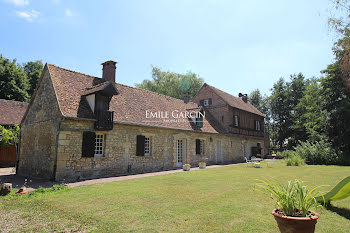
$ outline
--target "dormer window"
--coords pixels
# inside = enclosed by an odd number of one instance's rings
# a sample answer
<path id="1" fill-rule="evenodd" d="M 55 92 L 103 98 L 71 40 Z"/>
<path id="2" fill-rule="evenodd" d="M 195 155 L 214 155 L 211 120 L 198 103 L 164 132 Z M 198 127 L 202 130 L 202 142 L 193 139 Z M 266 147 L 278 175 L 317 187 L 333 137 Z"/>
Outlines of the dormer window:
<path id="1" fill-rule="evenodd" d="M 195 122 L 197 127 L 202 128 L 203 126 L 203 114 L 204 116 L 202 109 L 199 113 L 198 111 L 197 117 L 195 118 Z"/>
<path id="2" fill-rule="evenodd" d="M 210 100 L 206 99 L 204 101 L 204 106 L 208 106 L 209 105 L 209 101 Z"/>
<path id="3" fill-rule="evenodd" d="M 119 94 L 118 90 L 116 88 L 115 84 L 109 81 L 104 82 L 85 89 L 82 96 L 83 98 L 84 96 L 96 120 L 95 125 L 95 129 L 99 131 L 109 130 L 113 130 L 113 112 L 109 110 L 110 103 L 113 96 Z"/>

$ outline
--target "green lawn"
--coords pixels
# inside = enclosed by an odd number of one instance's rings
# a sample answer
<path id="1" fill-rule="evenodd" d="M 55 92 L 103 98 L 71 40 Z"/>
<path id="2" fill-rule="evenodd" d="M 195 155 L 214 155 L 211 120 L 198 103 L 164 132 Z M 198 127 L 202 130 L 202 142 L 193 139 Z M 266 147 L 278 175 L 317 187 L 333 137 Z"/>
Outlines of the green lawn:
<path id="1" fill-rule="evenodd" d="M 253 190 L 256 179 L 261 178 L 276 179 L 283 182 L 297 178 L 303 180 L 308 187 L 324 184 L 331 185 L 322 189 L 329 190 L 339 181 L 350 174 L 350 167 L 328 166 L 313 166 L 287 167 L 281 164 L 275 164 L 271 169 L 263 165 L 261 169 L 247 167 L 243 164 L 237 165 L 172 174 L 117 182 L 84 186 L 34 197 L 0 201 L 0 227 L 4 232 L 11 231 L 82 231 L 105 232 L 278 232 L 275 221 L 270 213 L 274 206 L 270 197 Z M 333 210 L 322 209 L 316 210 L 321 216 L 316 226 L 316 232 L 350 232 L 350 198 L 335 202 Z"/>

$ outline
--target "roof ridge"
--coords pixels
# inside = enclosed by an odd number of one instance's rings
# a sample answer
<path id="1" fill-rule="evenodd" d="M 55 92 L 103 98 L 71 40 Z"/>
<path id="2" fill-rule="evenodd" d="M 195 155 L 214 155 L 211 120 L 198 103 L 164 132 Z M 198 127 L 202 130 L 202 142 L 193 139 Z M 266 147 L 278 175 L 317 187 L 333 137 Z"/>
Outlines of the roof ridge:
<path id="1" fill-rule="evenodd" d="M 136 87 L 129 86 L 121 83 L 118 83 L 114 81 L 114 84 L 117 84 L 125 87 L 130 88 L 136 89 L 149 92 L 155 94 L 166 97 L 179 101 L 183 101 L 184 100 L 178 99 L 174 97 L 169 96 L 155 92 L 149 90 Z M 91 78 L 96 78 L 101 79 L 101 78 L 93 76 L 83 73 L 67 69 L 56 65 L 47 63 L 48 65 L 53 66 L 57 68 L 62 69 L 66 71 L 76 73 L 87 76 Z M 190 101 L 189 103 L 191 103 L 196 104 L 196 103 Z M 98 85 L 100 85 L 99 83 Z"/>
<path id="2" fill-rule="evenodd" d="M 211 85 L 207 84 L 208 86 L 215 89 L 220 91 L 233 97 L 237 99 L 242 99 L 240 98 L 235 96 L 229 93 L 215 87 Z"/>
<path id="3" fill-rule="evenodd" d="M 47 63 L 48 65 L 53 66 L 57 68 L 62 69 L 66 71 L 76 73 L 90 77 L 94 78 L 98 78 L 100 77 L 96 77 L 85 73 L 83 73 L 76 71 L 64 68 L 53 64 Z"/>

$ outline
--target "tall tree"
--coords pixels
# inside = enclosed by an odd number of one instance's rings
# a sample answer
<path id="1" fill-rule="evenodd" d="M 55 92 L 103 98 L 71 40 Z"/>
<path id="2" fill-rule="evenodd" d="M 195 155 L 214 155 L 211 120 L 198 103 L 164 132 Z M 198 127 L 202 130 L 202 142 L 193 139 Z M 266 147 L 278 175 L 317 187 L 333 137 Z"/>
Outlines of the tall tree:
<path id="1" fill-rule="evenodd" d="M 347 154 L 350 163 L 350 98 L 350 94 L 345 85 L 343 77 L 342 65 L 338 62 L 335 63 L 329 66 L 323 73 L 327 75 L 321 79 L 322 91 L 323 98 L 325 99 L 324 109 L 327 111 L 328 115 L 327 128 L 327 132 L 333 146 Z"/>
<path id="2" fill-rule="evenodd" d="M 180 74 L 172 72 L 166 71 L 162 71 L 157 67 L 152 67 L 152 80 L 145 80 L 139 84 L 135 84 L 136 87 L 149 90 L 155 92 L 176 98 L 182 99 L 184 90 L 184 83 L 186 83 L 186 88 L 189 92 L 190 98 L 193 98 L 199 90 L 203 84 L 203 79 L 196 74 L 191 72 L 187 72 L 186 74 Z"/>
<path id="3" fill-rule="evenodd" d="M 327 133 L 331 142 L 333 147 L 343 152 L 348 164 L 350 164 L 350 82 L 350 0 L 335 0 L 337 1 L 332 1 L 337 12 L 336 16 L 332 15 L 329 19 L 329 24 L 334 29 L 338 36 L 338 39 L 334 45 L 333 50 L 336 59 L 335 63 L 331 64 L 322 72 L 327 75 L 321 79 L 322 90 L 322 94 L 325 100 L 324 109 L 328 112 L 327 125 Z"/>
<path id="4" fill-rule="evenodd" d="M 0 54 L 0 99 L 14 100 L 21 101 L 29 101 L 29 96 L 27 92 L 29 85 L 28 81 L 24 72 L 21 66 L 16 65 L 16 60 L 11 61 L 5 58 Z"/>
<path id="5" fill-rule="evenodd" d="M 326 134 L 326 130 L 327 112 L 323 108 L 324 103 L 324 99 L 322 95 L 321 96 L 322 88 L 320 82 L 316 79 L 311 79 L 307 85 L 303 97 L 301 97 L 295 109 L 295 113 L 293 118 L 294 122 L 294 130 L 300 134 L 298 140 L 304 141 L 308 140 L 312 142 L 316 142 L 322 140 L 327 140 Z"/>
<path id="6" fill-rule="evenodd" d="M 295 128 L 296 107 L 299 103 L 300 99 L 303 98 L 305 89 L 308 82 L 300 72 L 298 75 L 290 75 L 291 82 L 287 82 L 282 78 L 277 81 L 274 85 L 272 89 L 272 93 L 270 98 L 270 108 L 272 121 L 271 121 L 274 134 L 273 133 L 272 137 L 279 146 L 280 148 L 284 147 L 291 148 L 297 144 L 298 140 L 303 140 L 306 133 L 306 128 Z"/>
<path id="7" fill-rule="evenodd" d="M 23 64 L 24 71 L 26 75 L 29 82 L 29 88 L 28 93 L 31 97 L 36 87 L 38 81 L 41 75 L 43 69 L 43 65 L 41 61 L 39 60 L 37 61 L 31 61 Z"/>
<path id="8" fill-rule="evenodd" d="M 300 73 L 297 75 L 291 75 L 290 78 L 291 78 L 290 85 L 290 107 L 289 105 L 291 112 L 290 116 L 292 119 L 292 123 L 290 132 L 291 132 L 289 143 L 292 147 L 293 146 L 297 145 L 298 141 L 301 140 L 303 141 L 307 139 L 307 137 L 306 128 L 302 127 L 295 127 L 296 124 L 298 120 L 299 115 L 304 113 L 301 112 L 302 108 L 300 108 L 298 112 L 297 110 L 297 106 L 302 98 L 303 98 L 305 93 L 306 87 L 309 81 L 305 79 L 304 75 Z"/>
<path id="9" fill-rule="evenodd" d="M 265 124 L 268 125 L 269 125 L 270 121 L 270 113 L 269 98 L 267 95 L 263 95 L 261 94 L 259 89 L 254 89 L 249 95 L 249 102 L 261 112 L 265 115 Z"/>
<path id="10" fill-rule="evenodd" d="M 273 132 L 276 132 L 271 137 L 275 145 L 277 145 L 281 148 L 285 147 L 291 134 L 290 130 L 292 125 L 290 103 L 291 102 L 290 95 L 290 88 L 289 83 L 286 83 L 284 79 L 281 78 L 273 85 L 272 92 L 270 99 L 271 113 Z"/>

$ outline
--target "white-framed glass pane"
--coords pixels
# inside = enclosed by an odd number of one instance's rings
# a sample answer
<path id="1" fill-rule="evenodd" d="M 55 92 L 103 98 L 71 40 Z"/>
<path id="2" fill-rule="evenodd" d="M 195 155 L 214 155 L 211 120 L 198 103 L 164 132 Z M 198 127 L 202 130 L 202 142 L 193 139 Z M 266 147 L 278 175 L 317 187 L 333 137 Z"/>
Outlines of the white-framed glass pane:
<path id="1" fill-rule="evenodd" d="M 104 135 L 102 134 L 96 134 L 95 141 L 95 149 L 94 156 L 97 157 L 101 157 L 103 156 L 104 142 Z"/>
<path id="2" fill-rule="evenodd" d="M 200 140 L 200 155 L 204 155 L 204 141 L 202 140 Z"/>
<path id="3" fill-rule="evenodd" d="M 182 163 L 183 161 L 183 140 L 177 140 L 177 161 L 178 163 Z"/>
<path id="4" fill-rule="evenodd" d="M 260 121 L 256 121 L 256 125 L 255 123 L 256 127 L 256 130 L 259 131 L 260 129 Z"/>
<path id="5" fill-rule="evenodd" d="M 234 124 L 237 128 L 238 126 L 239 123 L 238 122 L 238 117 L 236 114 L 234 117 Z"/>
<path id="6" fill-rule="evenodd" d="M 150 142 L 151 144 L 150 139 L 150 137 L 145 137 L 145 149 L 144 154 L 147 156 L 151 155 Z"/>
<path id="7" fill-rule="evenodd" d="M 204 101 L 204 106 L 208 106 L 209 104 L 209 100 L 207 99 L 205 100 Z"/>

